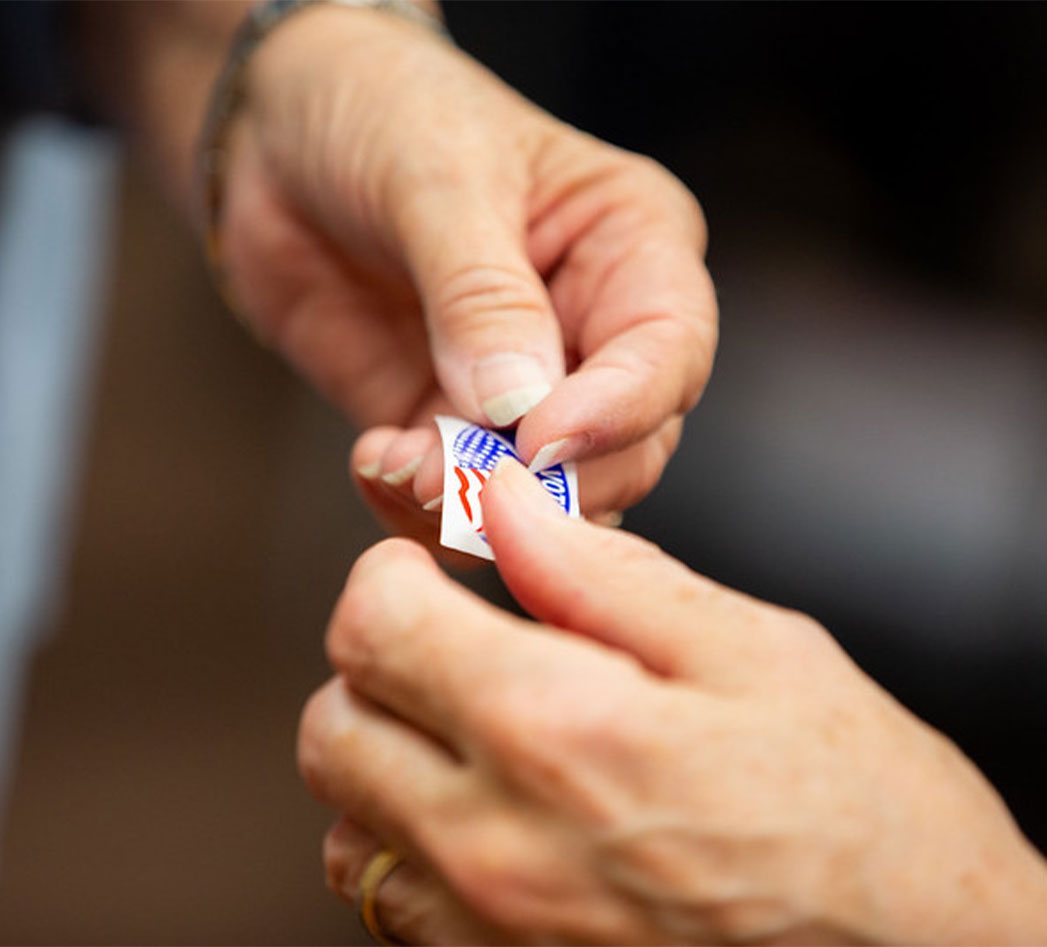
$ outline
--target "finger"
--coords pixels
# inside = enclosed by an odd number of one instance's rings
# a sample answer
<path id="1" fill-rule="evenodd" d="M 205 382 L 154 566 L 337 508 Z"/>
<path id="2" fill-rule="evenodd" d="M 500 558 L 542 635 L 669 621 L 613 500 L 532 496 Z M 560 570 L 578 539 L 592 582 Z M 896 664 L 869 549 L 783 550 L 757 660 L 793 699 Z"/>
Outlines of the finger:
<path id="1" fill-rule="evenodd" d="M 394 444 L 406 433 L 401 428 L 385 427 L 368 430 L 358 439 L 351 452 L 350 467 L 354 482 L 361 495 L 384 527 L 391 533 L 411 538 L 434 550 L 438 544 L 439 521 L 435 514 L 422 510 L 408 494 L 382 480 L 383 460 Z"/>
<path id="2" fill-rule="evenodd" d="M 356 902 L 359 890 L 359 880 L 371 859 L 386 847 L 374 834 L 343 815 L 328 831 L 323 842 L 323 860 L 328 888 L 349 902 Z"/>
<path id="3" fill-rule="evenodd" d="M 476 919 L 433 874 L 406 860 L 396 866 L 379 885 L 375 897 L 375 912 L 382 932 L 404 943 L 466 945 L 502 942 L 493 930 Z M 324 842 L 324 864 L 329 888 L 344 899 L 359 906 L 360 882 L 369 863 L 384 846 L 373 834 L 344 817 L 328 833 Z"/>
<path id="4" fill-rule="evenodd" d="M 606 321 L 620 330 L 601 344 L 521 422 L 516 441 L 522 458 L 537 469 L 582 456 L 599 455 L 628 446 L 656 430 L 667 418 L 687 412 L 697 400 L 708 376 L 715 346 L 714 301 L 711 284 L 702 282 L 695 273 L 693 291 L 665 308 L 650 308 L 631 319 L 610 317 Z M 656 278 L 644 271 L 643 261 L 635 261 L 633 279 L 639 283 Z M 607 307 L 619 308 L 627 301 L 624 290 L 617 301 L 607 301 Z"/>
<path id="5" fill-rule="evenodd" d="M 435 370 L 442 386 L 459 413 L 500 428 L 512 424 L 543 399 L 564 374 L 563 341 L 546 287 L 529 261 L 524 248 L 524 222 L 505 218 L 504 200 L 478 192 L 473 181 L 459 183 L 416 188 L 403 203 L 399 224 L 407 261 L 424 304 Z M 448 239 L 448 221 L 454 221 L 454 239 Z"/>
<path id="6" fill-rule="evenodd" d="M 379 478 L 382 472 L 382 459 L 389 448 L 403 432 L 403 429 L 392 426 L 380 426 L 368 429 L 357 440 L 353 447 L 350 458 L 350 469 L 359 478 L 366 481 L 373 481 Z"/>
<path id="7" fill-rule="evenodd" d="M 413 485 L 414 479 L 427 453 L 434 448 L 439 440 L 439 436 L 434 427 L 413 428 L 400 433 L 386 449 L 381 460 L 381 479 L 387 485 L 397 489 L 406 496 L 414 497 Z"/>
<path id="8" fill-rule="evenodd" d="M 381 479 L 382 459 L 391 446 L 404 432 L 398 428 L 374 428 L 364 433 L 357 441 L 351 454 L 350 467 L 356 487 L 381 524 L 389 533 L 417 541 L 448 567 L 463 571 L 471 571 L 483 566 L 482 562 L 474 557 L 442 547 L 439 542 L 440 516 L 437 508 L 423 509 L 417 494 L 419 478 L 428 465 L 423 461 L 422 469 L 415 478 L 414 494 L 409 485 L 391 486 Z M 436 443 L 426 457 L 436 453 L 439 482 L 442 478 L 442 465 L 440 448 Z M 424 487 L 439 492 L 440 487 Z"/>
<path id="9" fill-rule="evenodd" d="M 515 462 L 502 462 L 495 468 L 482 496 L 485 527 L 501 577 L 520 604 L 539 619 L 591 637 L 632 654 L 655 673 L 717 685 L 746 680 L 752 666 L 759 666 L 762 650 L 781 623 L 765 621 L 768 615 L 779 610 L 722 587 L 694 573 L 653 546 L 636 537 L 565 517 L 533 477 Z"/>
<path id="10" fill-rule="evenodd" d="M 609 455 L 579 462 L 578 471 L 580 507 L 589 520 L 606 512 L 626 510 L 645 497 L 656 485 L 679 440 L 682 429 L 682 418 L 675 416 L 663 424 L 654 434 L 623 450 Z"/>
<path id="11" fill-rule="evenodd" d="M 580 462 L 578 466 L 580 506 L 583 514 L 592 519 L 612 512 L 615 525 L 621 522 L 620 511 L 632 506 L 647 495 L 657 483 L 679 441 L 683 424 L 678 415 L 665 422 L 653 435 L 617 453 Z M 443 475 L 443 452 L 436 432 L 393 434 L 394 429 L 376 429 L 361 438 L 354 452 L 356 472 L 372 482 L 378 475 L 386 483 L 394 480 L 400 493 L 406 496 L 412 495 L 416 504 L 425 512 L 437 513 L 442 507 Z M 427 520 L 425 529 L 420 533 L 411 526 L 397 530 L 397 534 L 419 539 L 429 548 L 434 548 L 431 527 L 438 529 L 438 520 Z M 386 470 L 409 471 L 414 474 L 406 481 L 385 475 Z M 419 457 L 418 450 L 425 445 L 429 445 L 423 456 Z M 398 503 L 396 509 L 397 515 L 402 508 Z M 372 460 L 377 454 L 381 461 Z M 413 506 L 407 509 L 413 515 Z"/>
<path id="12" fill-rule="evenodd" d="M 683 425 L 682 418 L 676 415 L 665 422 L 653 435 L 615 454 L 580 462 L 578 469 L 580 504 L 583 514 L 591 518 L 609 512 L 619 513 L 645 497 L 656 485 L 679 441 Z M 401 433 L 391 427 L 371 430 L 359 440 L 354 452 L 354 469 L 368 481 L 380 476 L 384 483 L 395 485 L 406 496 L 412 495 L 424 512 L 438 512 L 442 506 L 443 455 L 438 435 L 432 429 L 416 430 Z M 412 474 L 407 480 L 401 476 L 405 470 Z"/>
<path id="13" fill-rule="evenodd" d="M 407 431 L 397 431 L 397 436 L 391 439 L 387 429 L 376 429 L 373 433 L 369 431 L 359 440 L 356 450 L 360 452 L 361 462 L 370 461 L 366 468 L 358 467 L 359 471 L 371 480 L 380 475 L 385 483 L 397 487 L 403 496 L 412 497 L 425 512 L 436 512 L 441 508 L 443 471 L 442 452 L 439 435 L 434 421 L 435 415 L 451 413 L 453 409 L 443 393 L 437 390 L 420 403 L 410 419 L 411 429 Z M 381 463 L 375 466 L 374 455 L 380 451 Z"/>
<path id="14" fill-rule="evenodd" d="M 572 210 L 570 201 L 552 220 L 540 224 L 532 238 L 534 248 L 550 241 L 543 232 L 557 233 L 564 256 L 551 282 L 552 299 L 563 324 L 568 346 L 579 353 L 581 364 L 550 395 L 521 421 L 516 445 L 527 462 L 540 457 L 540 466 L 621 449 L 655 431 L 668 417 L 688 411 L 699 397 L 710 371 L 717 338 L 715 294 L 701 257 L 704 247 L 704 223 L 694 199 L 663 170 L 629 163 L 624 185 L 613 181 L 601 186 L 612 189 L 596 203 L 583 193 L 576 202 L 584 207 Z M 549 246 L 533 251 L 547 257 Z"/>
<path id="15" fill-rule="evenodd" d="M 451 748 L 464 759 L 489 762 L 507 726 L 513 726 L 521 707 L 533 708 L 536 696 L 555 692 L 557 680 L 564 694 L 577 695 L 580 681 L 589 686 L 630 687 L 643 682 L 644 673 L 635 660 L 523 620 L 498 609 L 448 579 L 418 545 L 398 540 L 388 540 L 372 548 L 357 561 L 328 630 L 327 649 L 331 662 L 350 682 L 353 689 Z"/>
<path id="16" fill-rule="evenodd" d="M 335 677 L 311 697 L 303 712 L 298 735 L 298 766 L 312 793 L 321 801 L 346 813 L 355 821 L 390 842 L 399 851 L 422 854 L 432 827 L 459 819 L 466 805 L 474 804 L 480 788 L 476 775 L 459 763 L 446 747 L 350 692 L 343 679 Z"/>
<path id="17" fill-rule="evenodd" d="M 413 543 L 390 539 L 363 553 L 354 566 L 326 634 L 329 659 L 358 692 L 436 737 L 466 757 L 472 752 L 475 735 L 472 727 L 486 700 L 507 677 L 526 671 L 530 635 L 520 633 L 528 624 L 501 611 L 448 579 L 427 553 Z"/>
<path id="18" fill-rule="evenodd" d="M 443 453 L 442 446 L 438 441 L 423 459 L 414 481 L 414 492 L 416 501 L 427 511 L 436 512 L 442 509 L 443 495 Z"/>

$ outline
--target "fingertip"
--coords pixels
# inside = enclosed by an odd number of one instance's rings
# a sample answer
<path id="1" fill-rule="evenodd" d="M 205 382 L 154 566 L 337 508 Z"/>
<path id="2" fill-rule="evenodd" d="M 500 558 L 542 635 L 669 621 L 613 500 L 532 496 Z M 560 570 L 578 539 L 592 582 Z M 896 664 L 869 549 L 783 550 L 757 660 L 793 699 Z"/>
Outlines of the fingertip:
<path id="1" fill-rule="evenodd" d="M 562 511 L 556 502 L 541 485 L 536 476 L 531 472 L 517 459 L 508 455 L 503 455 L 498 460 L 492 471 L 481 497 L 481 501 L 485 507 L 488 501 L 488 491 L 493 489 L 493 496 L 502 498 L 503 504 L 507 497 L 515 504 L 537 515 L 550 515 L 563 516 Z"/>
<path id="2" fill-rule="evenodd" d="M 430 448 L 423 459 L 414 479 L 414 497 L 424 510 L 431 511 L 440 507 L 432 505 L 438 500 L 442 500 L 443 484 L 443 451 L 439 440 Z"/>
<path id="3" fill-rule="evenodd" d="M 403 488 L 405 492 L 409 492 L 408 484 L 414 479 L 430 449 L 437 440 L 437 433 L 429 427 L 413 428 L 402 432 L 389 444 L 381 459 L 381 479 L 386 485 L 396 489 Z"/>
<path id="4" fill-rule="evenodd" d="M 569 521 L 556 501 L 541 485 L 538 479 L 513 457 L 501 457 L 495 467 L 481 495 L 485 533 L 494 553 L 496 564 L 503 558 L 522 554 L 526 555 L 539 534 L 543 535 Z M 542 524 L 536 531 L 536 524 Z"/>
<path id="5" fill-rule="evenodd" d="M 369 429 L 359 436 L 350 451 L 349 464 L 350 472 L 359 479 L 370 482 L 378 479 L 382 471 L 382 457 L 403 431 L 399 427 L 383 426 Z"/>
<path id="6" fill-rule="evenodd" d="M 515 444 L 518 454 L 534 473 L 559 463 L 583 459 L 601 451 L 601 428 L 593 423 L 593 413 L 600 410 L 599 393 L 584 390 L 585 386 L 579 386 L 576 375 L 571 375 L 553 389 L 551 393 L 521 420 L 516 432 Z M 613 415 L 605 422 L 611 426 L 618 425 L 618 421 Z M 576 393 L 586 400 L 580 402 Z"/>

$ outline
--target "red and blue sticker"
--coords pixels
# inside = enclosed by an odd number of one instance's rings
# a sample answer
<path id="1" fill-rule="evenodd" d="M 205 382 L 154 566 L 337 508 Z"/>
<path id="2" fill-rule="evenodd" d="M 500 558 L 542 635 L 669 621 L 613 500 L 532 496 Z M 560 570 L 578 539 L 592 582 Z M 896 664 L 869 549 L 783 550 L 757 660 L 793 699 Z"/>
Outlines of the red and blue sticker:
<path id="1" fill-rule="evenodd" d="M 497 462 L 505 455 L 519 460 L 511 434 L 493 431 L 462 419 L 440 416 L 436 420 L 440 430 L 444 451 L 444 498 L 441 527 L 441 543 L 446 546 L 489 559 L 493 558 L 483 530 L 483 519 L 480 494 Z M 567 515 L 578 516 L 577 477 L 573 464 L 557 464 L 537 474 L 538 479 Z"/>

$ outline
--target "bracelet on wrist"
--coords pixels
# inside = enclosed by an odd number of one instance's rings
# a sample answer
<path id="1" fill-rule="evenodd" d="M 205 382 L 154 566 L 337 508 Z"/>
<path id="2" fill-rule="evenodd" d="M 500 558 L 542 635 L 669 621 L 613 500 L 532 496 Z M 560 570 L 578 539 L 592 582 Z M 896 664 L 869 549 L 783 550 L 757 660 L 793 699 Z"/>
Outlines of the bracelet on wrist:
<path id="1" fill-rule="evenodd" d="M 234 35 L 225 63 L 213 88 L 197 148 L 197 192 L 200 218 L 202 222 L 205 252 L 220 291 L 229 304 L 223 275 L 220 230 L 225 190 L 228 135 L 232 121 L 245 102 L 247 66 L 256 50 L 270 33 L 297 12 L 319 4 L 328 4 L 355 9 L 371 9 L 384 11 L 424 26 L 449 40 L 449 34 L 440 20 L 409 0 L 260 0 L 250 11 Z"/>

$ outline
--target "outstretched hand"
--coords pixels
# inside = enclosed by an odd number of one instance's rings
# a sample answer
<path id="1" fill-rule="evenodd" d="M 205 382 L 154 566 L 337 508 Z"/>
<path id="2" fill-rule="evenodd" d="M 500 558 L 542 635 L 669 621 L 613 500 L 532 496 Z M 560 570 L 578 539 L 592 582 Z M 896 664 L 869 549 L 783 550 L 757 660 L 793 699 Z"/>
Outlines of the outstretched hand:
<path id="1" fill-rule="evenodd" d="M 590 515 L 631 505 L 653 486 L 677 443 L 683 414 L 696 402 L 710 371 L 717 335 L 714 293 L 702 260 L 706 232 L 698 205 L 682 184 L 653 162 L 598 142 L 543 113 L 443 39 L 387 13 L 319 4 L 288 19 L 261 45 L 250 68 L 247 104 L 232 134 L 222 238 L 232 298 L 257 335 L 282 353 L 327 396 L 368 429 L 357 443 L 351 463 L 370 501 L 408 533 L 432 524 L 419 508 L 440 494 L 440 465 L 433 413 L 446 412 L 498 427 L 519 423 L 517 443 L 526 462 L 579 459 L 583 509 Z"/>

